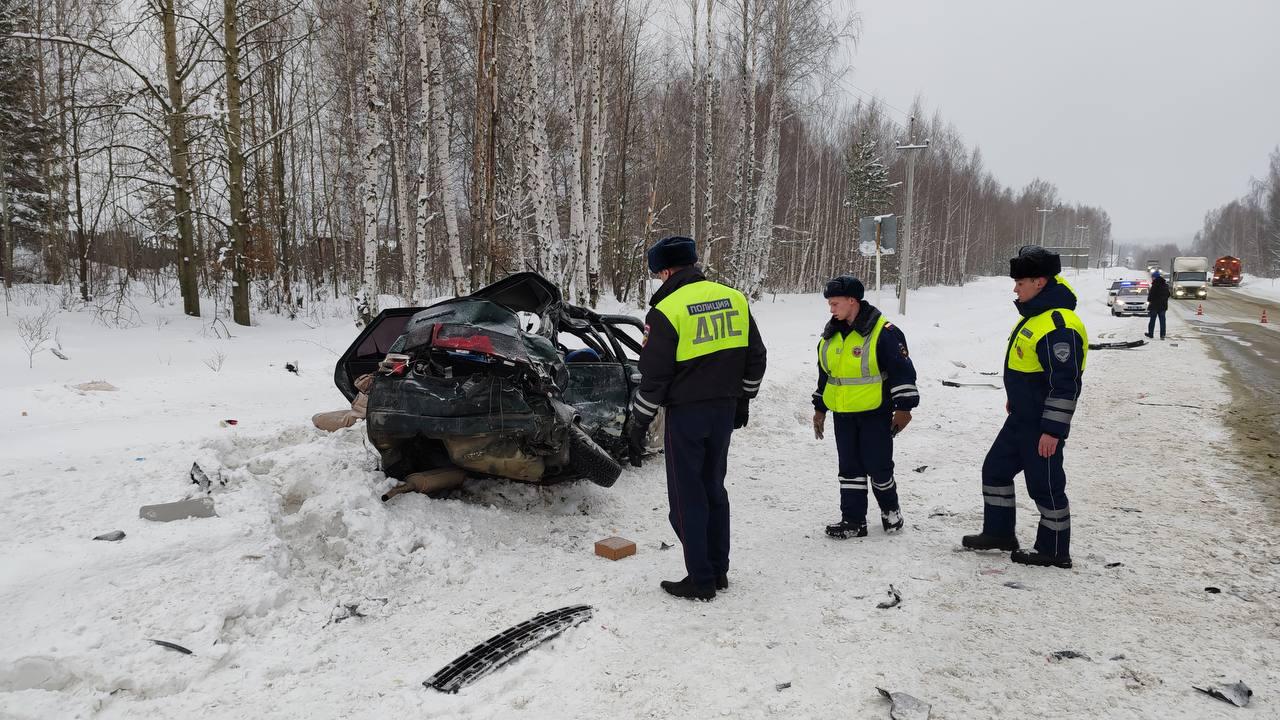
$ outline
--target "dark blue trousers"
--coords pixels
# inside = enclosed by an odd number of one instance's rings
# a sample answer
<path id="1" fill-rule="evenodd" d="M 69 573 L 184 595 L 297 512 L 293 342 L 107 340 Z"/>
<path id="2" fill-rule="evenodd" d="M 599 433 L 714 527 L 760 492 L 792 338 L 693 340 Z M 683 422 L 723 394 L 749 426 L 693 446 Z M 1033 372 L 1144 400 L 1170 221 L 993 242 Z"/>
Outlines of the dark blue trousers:
<path id="1" fill-rule="evenodd" d="M 713 585 L 716 574 L 728 572 L 730 536 L 730 504 L 724 482 L 727 470 L 727 457 L 733 426 L 736 402 L 732 398 L 677 405 L 666 408 L 665 431 L 665 455 L 671 524 L 682 544 L 687 572 L 693 583 L 704 587 Z"/>
<path id="2" fill-rule="evenodd" d="M 1037 552 L 1056 557 L 1069 557 L 1070 527 L 1069 505 L 1065 492 L 1066 479 L 1063 467 L 1063 453 L 1066 441 L 1060 441 L 1056 453 L 1049 458 L 1039 457 L 1038 446 L 1042 432 L 1039 426 L 1016 421 L 1010 415 L 998 434 L 984 461 L 982 472 L 984 507 L 983 533 L 1000 536 L 1009 536 L 1015 533 L 1015 504 L 1014 478 L 1019 472 L 1023 472 L 1029 496 L 1036 504 L 1041 516 L 1034 547 Z"/>
<path id="3" fill-rule="evenodd" d="M 891 414 L 882 412 L 848 413 L 835 413 L 833 420 L 838 457 L 840 485 L 840 503 L 842 520 L 859 524 L 865 523 L 868 503 L 868 477 L 881 512 L 900 509 L 894 476 L 893 441 L 891 430 Z"/>
<path id="4" fill-rule="evenodd" d="M 1166 310 L 1148 310 L 1149 316 L 1148 335 L 1153 335 L 1157 317 L 1159 321 L 1160 332 L 1159 337 L 1164 338 L 1166 334 Z"/>

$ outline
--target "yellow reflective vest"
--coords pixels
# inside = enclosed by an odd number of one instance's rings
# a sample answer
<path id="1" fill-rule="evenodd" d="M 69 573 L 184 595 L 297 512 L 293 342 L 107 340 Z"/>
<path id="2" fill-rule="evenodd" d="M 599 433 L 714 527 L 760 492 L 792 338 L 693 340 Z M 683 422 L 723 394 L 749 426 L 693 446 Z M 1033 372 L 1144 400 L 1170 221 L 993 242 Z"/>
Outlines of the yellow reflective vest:
<path id="1" fill-rule="evenodd" d="M 747 347 L 749 340 L 749 309 L 745 296 L 736 289 L 710 281 L 702 280 L 682 286 L 660 301 L 655 308 L 669 320 L 677 335 L 676 362 L 682 362 L 724 350 Z"/>
<path id="2" fill-rule="evenodd" d="M 1006 365 L 1009 370 L 1024 373 L 1038 373 L 1046 371 L 1036 351 L 1039 342 L 1049 333 L 1058 327 L 1054 315 L 1058 314 L 1062 319 L 1064 326 L 1073 330 L 1081 337 L 1080 350 L 1082 354 L 1080 368 L 1083 372 L 1087 361 L 1088 345 L 1087 331 L 1082 321 L 1074 311 L 1064 308 L 1053 308 L 1019 322 L 1011 335 L 1007 356 Z M 1064 279 L 1058 276 L 1057 281 L 1075 294 Z"/>
<path id="3" fill-rule="evenodd" d="M 821 399 L 829 411 L 841 413 L 870 411 L 880 407 L 883 401 L 883 383 L 887 376 L 880 370 L 876 349 L 881 331 L 887 321 L 881 315 L 874 325 L 870 334 L 864 337 L 852 329 L 846 336 L 836 332 L 830 338 L 823 338 L 818 345 L 818 356 L 820 367 L 828 375 Z"/>

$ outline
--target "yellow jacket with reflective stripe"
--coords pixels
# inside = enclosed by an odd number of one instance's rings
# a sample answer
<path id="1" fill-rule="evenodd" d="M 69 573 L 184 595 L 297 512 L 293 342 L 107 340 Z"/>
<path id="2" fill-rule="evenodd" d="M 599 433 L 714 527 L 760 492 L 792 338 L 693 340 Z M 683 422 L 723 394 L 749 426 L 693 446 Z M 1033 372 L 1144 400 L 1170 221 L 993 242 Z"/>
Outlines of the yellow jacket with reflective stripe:
<path id="1" fill-rule="evenodd" d="M 1004 382 L 1012 419 L 1020 424 L 1060 438 L 1068 436 L 1081 389 L 1088 349 L 1087 329 L 1074 310 L 1077 300 L 1074 292 L 1062 277 L 1058 276 L 1035 297 L 1025 303 L 1015 303 L 1022 317 L 1011 332 L 1006 350 Z"/>
<path id="2" fill-rule="evenodd" d="M 845 335 L 838 333 L 822 339 L 818 346 L 819 365 L 828 377 L 821 398 L 829 411 L 841 413 L 863 412 L 879 408 L 883 401 L 883 384 L 885 376 L 880 369 L 876 351 L 879 337 L 886 322 L 884 316 L 878 316 L 869 335 L 864 336 L 852 330 Z"/>

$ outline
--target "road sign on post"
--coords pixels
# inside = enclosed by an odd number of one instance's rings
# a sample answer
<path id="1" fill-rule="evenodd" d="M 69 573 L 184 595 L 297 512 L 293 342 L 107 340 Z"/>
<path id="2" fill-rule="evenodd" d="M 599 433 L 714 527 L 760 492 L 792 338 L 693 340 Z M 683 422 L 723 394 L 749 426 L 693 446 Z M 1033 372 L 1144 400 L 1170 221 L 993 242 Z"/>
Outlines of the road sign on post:
<path id="1" fill-rule="evenodd" d="M 881 256 L 894 253 L 896 244 L 897 226 L 896 216 L 891 214 L 859 218 L 860 239 L 859 250 L 864 255 L 873 255 L 876 259 L 876 302 L 880 303 L 881 273 Z"/>

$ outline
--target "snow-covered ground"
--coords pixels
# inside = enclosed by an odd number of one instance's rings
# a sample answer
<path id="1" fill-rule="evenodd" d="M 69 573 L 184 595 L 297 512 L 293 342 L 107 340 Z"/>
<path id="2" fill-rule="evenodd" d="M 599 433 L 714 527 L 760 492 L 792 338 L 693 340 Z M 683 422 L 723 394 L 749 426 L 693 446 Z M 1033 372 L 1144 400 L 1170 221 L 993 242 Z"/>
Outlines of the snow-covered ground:
<path id="1" fill-rule="evenodd" d="M 907 334 L 920 376 L 922 405 L 895 452 L 907 526 L 904 534 L 838 542 L 823 537 L 822 525 L 838 517 L 834 443 L 814 441 L 810 424 L 815 344 L 827 314 L 820 296 L 778 296 L 753 306 L 769 348 L 769 370 L 749 427 L 735 435 L 730 468 L 734 547 L 730 589 L 708 605 L 676 600 L 659 591 L 658 580 L 684 575 L 670 528 L 661 463 L 627 470 L 611 490 L 584 483 L 541 489 L 500 481 L 473 481 L 453 500 L 407 494 L 383 505 L 378 496 L 389 486 L 359 426 L 331 435 L 310 426 L 311 413 L 344 406 L 332 382 L 332 364 L 356 332 L 350 318 L 334 316 L 292 321 L 263 315 L 255 328 L 214 328 L 171 307 L 142 306 L 138 327 L 107 330 L 86 311 L 55 317 L 64 361 L 43 350 L 30 369 L 14 323 L 40 309 L 19 297 L 0 321 L 0 642 L 0 718 L 707 717 L 889 717 L 876 685 L 932 702 L 934 718 L 1233 717 L 1241 711 L 1275 716 L 1279 684 L 1276 515 L 1262 501 L 1271 481 L 1233 468 L 1219 412 L 1228 399 L 1219 368 L 1195 337 L 1181 336 L 1134 351 L 1093 351 L 1067 457 L 1075 570 L 1015 567 L 1004 554 L 960 552 L 959 537 L 981 527 L 979 467 L 1004 415 L 1001 389 L 941 386 L 941 379 L 994 382 L 1014 317 L 1010 280 L 990 277 L 959 288 L 927 288 L 912 294 L 905 319 L 887 292 L 884 310 Z M 593 619 L 454 696 L 425 689 L 421 681 L 474 644 L 539 612 L 577 603 L 594 605 Z M 162 524 L 139 519 L 138 506 L 192 496 L 188 472 L 193 460 L 227 483 L 213 492 L 219 517 Z M 1071 277 L 1093 340 L 1138 338 L 1145 320 L 1109 317 L 1103 276 L 1091 270 Z M 1254 705 L 1242 711 L 1195 692 L 1190 686 L 1238 680 L 1255 689 Z M 615 563 L 593 556 L 593 541 L 615 534 L 636 540 L 639 554 Z M 1030 543 L 1037 515 L 1020 487 L 1019 535 Z M 904 597 L 898 608 L 876 609 L 891 583 Z M 95 542 L 92 536 L 118 529 L 128 534 L 122 542 Z M 185 656 L 147 641 L 165 639 L 195 651 Z M 95 379 L 109 382 L 113 392 L 74 389 Z M 1061 649 L 1084 653 L 1088 659 L 1049 660 Z"/>
<path id="2" fill-rule="evenodd" d="M 1246 274 L 1242 279 L 1239 288 L 1239 292 L 1261 299 L 1280 302 L 1280 280 L 1273 278 L 1265 278 L 1257 277 Z"/>

